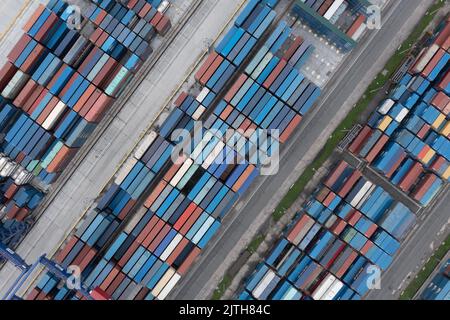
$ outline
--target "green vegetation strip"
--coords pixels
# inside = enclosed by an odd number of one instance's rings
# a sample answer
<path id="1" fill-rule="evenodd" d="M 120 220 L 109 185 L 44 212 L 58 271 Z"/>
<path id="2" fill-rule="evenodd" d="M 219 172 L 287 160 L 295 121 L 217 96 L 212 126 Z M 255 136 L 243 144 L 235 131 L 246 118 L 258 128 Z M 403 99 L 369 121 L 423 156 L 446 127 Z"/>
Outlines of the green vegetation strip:
<path id="1" fill-rule="evenodd" d="M 212 298 L 210 299 L 215 300 L 220 300 L 222 296 L 223 296 L 227 289 L 231 284 L 233 279 L 231 276 L 227 275 L 226 274 L 214 292 Z"/>
<path id="2" fill-rule="evenodd" d="M 247 251 L 251 254 L 255 253 L 263 241 L 264 241 L 265 237 L 264 235 L 260 234 L 254 238 L 247 248 Z"/>
<path id="3" fill-rule="evenodd" d="M 445 241 L 434 253 L 426 264 L 401 295 L 399 300 L 412 300 L 417 293 L 423 285 L 447 254 L 450 250 L 450 234 Z"/>
<path id="4" fill-rule="evenodd" d="M 334 132 L 318 155 L 310 165 L 306 168 L 304 172 L 285 196 L 280 202 L 273 213 L 273 218 L 275 222 L 279 221 L 284 215 L 287 209 L 289 209 L 303 191 L 307 184 L 313 177 L 317 169 L 321 167 L 324 163 L 332 154 L 340 142 L 346 135 L 346 131 L 354 126 L 358 121 L 360 116 L 367 108 L 369 104 L 375 96 L 379 88 L 383 87 L 400 66 L 402 62 L 406 57 L 413 44 L 417 41 L 434 18 L 439 9 L 445 5 L 445 1 L 441 0 L 437 0 L 429 9 L 426 15 L 422 18 L 409 36 L 387 63 L 384 71 L 380 73 L 370 85 L 362 97 L 357 104 Z M 227 274 L 220 283 L 212 296 L 212 300 L 220 300 L 226 290 L 231 284 L 233 278 Z M 247 249 L 250 252 L 256 252 L 259 246 L 264 240 L 264 235 L 258 235 L 251 243 Z"/>
<path id="5" fill-rule="evenodd" d="M 348 130 L 352 128 L 357 123 L 360 116 L 367 108 L 377 93 L 379 88 L 383 87 L 401 65 L 402 62 L 406 57 L 413 45 L 420 37 L 424 31 L 429 25 L 440 8 L 445 5 L 445 1 L 438 0 L 431 6 L 426 15 L 424 15 L 407 39 L 403 43 L 392 57 L 388 61 L 384 69 L 369 86 L 363 96 L 331 136 L 319 154 L 303 173 L 279 204 L 273 214 L 273 219 L 278 222 L 283 216 L 288 208 L 290 208 L 302 192 L 315 173 L 316 169 L 320 168 L 324 163 L 332 154 L 340 142 L 346 135 Z"/>

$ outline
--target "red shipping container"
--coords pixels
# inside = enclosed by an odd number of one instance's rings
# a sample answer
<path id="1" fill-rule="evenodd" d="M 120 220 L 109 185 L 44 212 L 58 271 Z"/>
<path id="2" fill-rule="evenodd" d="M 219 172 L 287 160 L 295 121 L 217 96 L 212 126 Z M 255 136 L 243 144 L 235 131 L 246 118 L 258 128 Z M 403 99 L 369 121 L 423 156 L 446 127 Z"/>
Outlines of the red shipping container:
<path id="1" fill-rule="evenodd" d="M 199 81 L 204 86 L 213 75 L 219 67 L 223 61 L 224 59 L 223 57 L 219 56 L 217 56 L 217 57 L 208 69 L 204 74 Z"/>
<path id="2" fill-rule="evenodd" d="M 224 99 L 226 102 L 230 103 L 230 102 L 245 82 L 247 81 L 248 77 L 247 75 L 243 74 L 242 73 L 233 85 L 229 90 L 225 96 Z"/>
<path id="3" fill-rule="evenodd" d="M 65 145 L 61 148 L 61 149 L 50 163 L 46 169 L 47 171 L 51 173 L 56 172 L 60 172 L 65 169 L 69 163 L 74 157 L 78 151 L 80 149 L 76 148 L 70 148 Z"/>
<path id="4" fill-rule="evenodd" d="M 301 122 L 302 121 L 302 117 L 300 115 L 296 115 L 291 121 L 287 127 L 283 132 L 280 137 L 280 142 L 284 144 Z"/>
<path id="5" fill-rule="evenodd" d="M 416 189 L 413 193 L 413 198 L 419 201 L 420 201 L 429 190 L 429 189 L 438 178 L 436 175 L 432 174 L 427 174 L 419 183 L 418 187 Z"/>
<path id="6" fill-rule="evenodd" d="M 79 240 L 76 236 L 71 236 L 69 240 L 57 254 L 54 260 L 58 263 L 61 264 Z"/>
<path id="7" fill-rule="evenodd" d="M 166 16 L 163 16 L 162 18 L 155 27 L 156 31 L 162 36 L 165 36 L 170 29 L 171 27 L 171 23 L 170 19 Z"/>
<path id="8" fill-rule="evenodd" d="M 34 37 L 36 40 L 42 42 L 49 33 L 49 32 L 59 19 L 57 15 L 55 13 L 51 12 L 51 13 L 39 30 Z"/>
<path id="9" fill-rule="evenodd" d="M 101 94 L 100 96 L 94 104 L 86 114 L 85 119 L 90 122 L 99 123 L 111 106 L 114 103 L 115 99 L 106 95 L 107 94 Z"/>
<path id="10" fill-rule="evenodd" d="M 197 72 L 196 72 L 195 76 L 194 76 L 197 81 L 200 81 L 201 77 L 204 75 L 211 65 L 214 62 L 218 55 L 214 50 L 208 57 Z"/>
<path id="11" fill-rule="evenodd" d="M 354 186 L 358 181 L 361 178 L 362 174 L 361 172 L 356 170 L 352 174 L 347 180 L 339 191 L 338 194 L 341 198 L 345 198 L 349 192 L 353 189 Z"/>
<path id="12" fill-rule="evenodd" d="M 13 63 L 17 60 L 24 50 L 28 44 L 32 39 L 29 35 L 25 34 L 23 34 L 19 39 L 13 48 L 9 53 L 7 56 L 8 60 Z"/>
<path id="13" fill-rule="evenodd" d="M 271 73 L 263 84 L 263 87 L 267 89 L 270 87 L 280 74 L 284 68 L 287 64 L 287 62 L 283 60 L 280 60 L 280 61 Z"/>
<path id="14" fill-rule="evenodd" d="M 24 31 L 27 32 L 29 31 L 39 18 L 44 11 L 46 7 L 42 4 L 39 4 L 38 8 L 35 10 L 33 14 L 27 22 L 23 28 Z"/>
<path id="15" fill-rule="evenodd" d="M 300 46 L 303 42 L 304 41 L 303 38 L 297 36 L 291 45 L 285 53 L 282 58 L 283 60 L 288 61 L 290 60 Z"/>
<path id="16" fill-rule="evenodd" d="M 0 71 L 0 91 L 3 91 L 8 84 L 16 73 L 18 69 L 10 62 L 6 62 L 5 64 Z"/>
<path id="17" fill-rule="evenodd" d="M 324 183 L 324 185 L 331 189 L 332 187 L 340 177 L 343 173 L 345 169 L 349 166 L 345 161 L 341 161 L 337 167 L 329 174 L 327 179 Z"/>
<path id="18" fill-rule="evenodd" d="M 389 140 L 389 136 L 385 135 L 382 135 L 374 146 L 369 153 L 364 159 L 370 163 L 372 163 L 375 159 L 380 153 Z"/>
<path id="19" fill-rule="evenodd" d="M 194 247 L 192 251 L 178 269 L 177 271 L 179 274 L 183 276 L 188 271 L 191 266 L 195 261 L 199 255 L 200 255 L 201 251 L 198 247 Z"/>

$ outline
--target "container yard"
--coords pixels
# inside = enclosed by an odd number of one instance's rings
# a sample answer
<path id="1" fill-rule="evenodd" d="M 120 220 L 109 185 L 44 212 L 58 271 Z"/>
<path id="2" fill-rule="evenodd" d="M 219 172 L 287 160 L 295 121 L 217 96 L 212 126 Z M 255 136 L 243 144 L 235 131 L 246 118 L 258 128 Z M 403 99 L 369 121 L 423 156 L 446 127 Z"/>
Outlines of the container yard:
<path id="1" fill-rule="evenodd" d="M 372 182 L 364 178 L 363 173 L 344 162 L 340 162 L 329 174 L 288 227 L 281 240 L 272 248 L 264 262 L 259 264 L 256 271 L 246 281 L 238 296 L 242 300 L 351 300 L 364 298 L 370 290 L 370 268 L 374 266 L 385 272 L 392 262 L 404 239 L 413 228 L 418 218 L 404 204 L 394 201 L 394 197 Z M 448 19 L 433 39 L 433 43 L 422 51 L 411 68 L 371 116 L 367 124 L 348 147 L 348 151 L 362 160 L 363 164 L 369 166 L 424 208 L 436 202 L 437 195 L 448 186 L 447 168 L 445 155 L 448 139 L 445 129 L 447 124 L 448 114 L 445 88 L 449 58 L 446 53 L 449 34 L 449 24 Z M 332 212 L 346 212 L 351 214 L 342 221 L 333 217 Z M 361 217 L 368 219 L 367 229 L 357 230 Z M 370 258 L 372 248 L 379 248 L 380 252 Z M 345 251 L 348 245 L 355 251 L 352 255 Z M 349 225 L 356 229 L 356 233 L 348 230 Z M 386 246 L 379 241 L 387 239 Z"/>
<path id="2" fill-rule="evenodd" d="M 80 24 L 74 29 L 67 23 L 75 9 L 63 1 L 51 1 L 45 6 L 41 4 L 23 28 L 25 32 L 8 55 L 8 59 L 1 71 L 2 108 L 1 112 L 2 150 L 2 177 L 9 178 L 2 186 L 4 206 L 2 212 L 3 220 L 25 221 L 37 206 L 48 186 L 55 181 L 88 138 L 109 108 L 133 76 L 152 52 L 150 43 L 157 33 L 164 35 L 170 27 L 170 20 L 150 5 L 133 1 L 121 4 L 108 1 L 83 4 Z M 39 190 L 29 184 L 33 178 L 44 188 Z M 157 7 L 160 3 L 152 3 Z"/>
<path id="3" fill-rule="evenodd" d="M 424 207 L 430 205 L 444 187 L 448 184 L 450 176 L 449 139 L 449 109 L 448 104 L 450 100 L 448 96 L 448 64 L 450 56 L 447 52 L 450 32 L 450 24 L 448 20 L 431 45 L 423 50 L 411 68 L 403 77 L 397 86 L 386 100 L 381 104 L 349 147 L 349 151 L 363 160 L 392 183 Z"/>
<path id="4" fill-rule="evenodd" d="M 270 252 L 264 263 L 258 265 L 257 270 L 247 281 L 239 299 L 246 300 L 258 299 L 263 300 L 360 300 L 369 290 L 368 281 L 373 273 L 374 266 L 384 271 L 388 268 L 408 231 L 415 225 L 416 217 L 406 206 L 394 200 L 392 196 L 383 189 L 365 178 L 360 171 L 342 161 L 332 170 L 288 227 L 282 238 Z"/>
<path id="5" fill-rule="evenodd" d="M 304 51 L 311 46 L 303 45 L 302 38 L 292 35 L 292 29 L 282 20 L 262 44 L 258 42 L 276 17 L 276 11 L 272 10 L 273 3 L 260 3 L 252 0 L 236 20 L 232 28 L 195 74 L 195 79 L 204 87 L 199 94 L 182 93 L 174 103 L 176 107 L 156 132 L 150 133 L 139 155 L 128 159 L 120 170 L 113 184 L 105 192 L 110 198 L 98 200 L 99 205 L 87 217 L 87 230 L 93 231 L 101 225 L 105 226 L 89 244 L 93 250 L 102 252 L 119 235 L 118 230 L 125 228 L 127 240 L 133 242 L 140 231 L 133 231 L 139 221 L 135 215 L 147 210 L 161 219 L 152 235 L 157 242 L 147 250 L 149 254 L 165 261 L 158 276 L 173 287 L 189 265 L 184 266 L 183 261 L 166 261 L 170 252 L 162 257 L 154 254 L 160 244 L 174 250 L 180 245 L 182 239 L 192 243 L 182 257 L 191 264 L 200 250 L 214 234 L 229 209 L 258 175 L 258 169 L 244 160 L 253 157 L 246 150 L 251 150 L 251 134 L 257 129 L 278 129 L 280 133 L 279 139 L 270 139 L 269 146 L 276 148 L 279 142 L 285 142 L 320 95 L 320 89 L 302 75 L 299 70 L 306 63 L 311 51 Z M 201 118 L 204 114 L 208 116 L 205 121 L 205 128 L 231 128 L 243 130 L 248 147 L 243 150 L 234 150 L 230 140 L 220 143 L 218 136 L 204 151 L 196 150 L 190 155 L 183 155 L 184 165 L 168 168 L 168 161 L 173 145 L 168 138 L 177 127 L 192 130 L 192 122 Z M 165 298 L 171 288 L 163 290 L 167 283 L 161 282 L 156 277 L 147 288 L 146 298 Z M 221 153 L 244 159 L 243 163 L 235 167 L 222 165 L 212 167 L 210 163 Z M 41 298 L 51 291 L 45 283 L 37 287 L 30 297 Z M 142 209 L 143 194 L 149 192 L 149 185 L 155 188 L 149 196 L 156 203 L 146 200 Z M 109 229 L 98 249 L 94 249 L 97 240 L 105 230 Z M 141 287 L 128 275 L 119 281 Z M 76 238 L 84 244 L 94 234 L 82 236 L 80 232 Z M 194 167 L 193 162 L 197 163 L 199 151 L 207 161 Z M 223 90 L 232 77 L 238 81 L 227 91 Z M 116 298 L 123 297 L 113 286 L 108 292 Z M 96 254 L 91 252 L 88 257 L 92 260 Z M 60 260 L 63 265 L 74 261 Z M 133 254 L 136 248 L 134 244 L 129 254 Z M 76 252 L 67 257 L 74 260 Z M 155 151 L 160 157 L 150 157 Z M 183 230 L 179 224 L 187 223 Z M 255 56 L 249 61 L 251 51 Z M 199 179 L 197 184 L 191 180 Z"/>
<path id="6" fill-rule="evenodd" d="M 240 5 L 218 39 L 204 39 L 207 49 L 166 103 L 150 107 L 160 109 L 135 146 L 120 163 L 111 179 L 102 182 L 105 187 L 83 199 L 88 210 L 79 213 L 79 222 L 62 243 L 55 243 L 51 258 L 57 269 L 67 270 L 75 266 L 80 270 L 83 289 L 73 289 L 66 280 L 66 274 L 52 268 L 42 269 L 17 299 L 39 300 L 169 300 L 226 223 L 233 208 L 252 193 L 252 187 L 265 176 L 276 174 L 283 162 L 278 163 L 280 153 L 313 113 L 334 75 L 367 32 L 367 1 L 302 1 L 246 0 Z M 372 272 L 385 272 L 391 265 L 411 231 L 416 228 L 422 211 L 436 204 L 438 195 L 448 187 L 447 122 L 448 66 L 450 58 L 447 46 L 450 22 L 446 24 L 423 52 L 348 147 L 348 155 L 379 175 L 374 179 L 353 162 L 338 161 L 302 208 L 236 297 L 240 300 L 361 300 L 369 293 Z M 69 4 L 61 0 L 51 0 L 38 6 L 25 25 L 0 72 L 0 172 L 1 178 L 0 233 L 14 227 L 30 230 L 39 217 L 35 214 L 64 174 L 70 171 L 105 119 L 114 117 L 114 105 L 124 106 L 121 97 L 136 89 L 135 78 L 147 85 L 153 79 L 143 80 L 142 71 L 148 72 L 148 63 L 163 56 L 164 38 L 174 39 L 170 33 L 187 7 L 179 1 L 131 0 L 78 0 Z M 22 237 L 17 236 L 1 242 L 12 247 L 19 245 Z M 389 188 L 378 179 L 390 180 Z M 413 211 L 411 202 L 423 209 Z"/>

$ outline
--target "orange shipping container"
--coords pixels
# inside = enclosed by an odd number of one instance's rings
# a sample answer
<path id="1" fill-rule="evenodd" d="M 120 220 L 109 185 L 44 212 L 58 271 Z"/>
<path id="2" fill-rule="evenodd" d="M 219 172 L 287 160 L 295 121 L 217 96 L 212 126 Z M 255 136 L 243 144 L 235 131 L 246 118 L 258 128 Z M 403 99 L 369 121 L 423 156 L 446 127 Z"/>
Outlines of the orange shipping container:
<path id="1" fill-rule="evenodd" d="M 213 62 L 214 62 L 218 55 L 214 50 L 208 57 L 197 72 L 196 71 L 195 78 L 199 82 L 201 78 L 209 68 Z"/>
<path id="2" fill-rule="evenodd" d="M 38 8 L 35 10 L 33 14 L 27 22 L 23 28 L 23 29 L 25 32 L 29 32 L 32 26 L 33 26 L 44 11 L 45 9 L 45 5 L 41 4 L 39 4 Z"/>

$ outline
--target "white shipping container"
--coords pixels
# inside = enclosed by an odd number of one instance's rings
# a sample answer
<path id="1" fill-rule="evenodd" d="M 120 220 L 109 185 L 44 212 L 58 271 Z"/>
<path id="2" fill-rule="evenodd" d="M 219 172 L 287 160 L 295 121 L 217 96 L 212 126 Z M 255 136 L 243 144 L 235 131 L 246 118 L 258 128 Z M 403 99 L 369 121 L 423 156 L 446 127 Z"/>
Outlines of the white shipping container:
<path id="1" fill-rule="evenodd" d="M 340 291 L 344 286 L 344 284 L 338 279 L 336 279 L 332 285 L 322 297 L 320 300 L 328 301 L 332 300 L 337 296 Z"/>
<path id="2" fill-rule="evenodd" d="M 328 20 L 330 20 L 334 15 L 342 4 L 343 4 L 344 0 L 335 0 L 334 2 L 329 8 L 326 12 L 323 17 Z"/>
<path id="3" fill-rule="evenodd" d="M 175 271 L 173 268 L 169 268 L 164 275 L 160 280 L 152 291 L 152 295 L 156 297 L 161 293 L 164 288 L 169 282 L 175 273 Z"/>
<path id="4" fill-rule="evenodd" d="M 396 102 L 391 99 L 386 99 L 383 104 L 379 107 L 378 112 L 383 115 L 386 115 L 394 105 L 395 103 Z"/>
<path id="5" fill-rule="evenodd" d="M 413 72 L 417 73 L 422 72 L 437 52 L 439 50 L 439 46 L 437 44 L 433 44 L 432 46 L 427 49 L 421 54 L 419 59 L 416 63 L 413 68 Z"/>
<path id="6" fill-rule="evenodd" d="M 177 234 L 167 247 L 163 252 L 160 257 L 160 258 L 162 261 L 166 261 L 167 259 L 172 253 L 183 238 L 184 237 L 180 234 Z"/>
<path id="7" fill-rule="evenodd" d="M 4 167 L 9 161 L 10 160 L 6 157 L 1 157 L 0 160 L 0 172 Z"/>
<path id="8" fill-rule="evenodd" d="M 210 92 L 210 91 L 206 86 L 198 95 L 196 99 L 199 103 L 202 103 L 206 97 Z"/>
<path id="9" fill-rule="evenodd" d="M 361 200 L 367 193 L 373 185 L 370 181 L 367 181 L 361 189 L 350 202 L 350 205 L 355 208 Z"/>
<path id="10" fill-rule="evenodd" d="M 219 141 L 219 142 L 214 148 L 210 154 L 206 157 L 202 165 L 202 166 L 204 169 L 208 169 L 215 160 L 221 153 L 225 147 L 225 144 L 221 141 Z"/>
<path id="11" fill-rule="evenodd" d="M 177 273 L 176 272 L 173 276 L 161 292 L 157 297 L 157 299 L 162 300 L 166 299 L 166 298 L 176 285 L 179 281 L 181 279 L 181 275 L 180 275 Z"/>
<path id="12" fill-rule="evenodd" d="M 282 298 L 282 300 L 293 300 L 293 298 L 299 295 L 298 289 L 297 291 L 295 288 L 290 288 L 284 295 Z"/>
<path id="13" fill-rule="evenodd" d="M 50 113 L 45 120 L 42 125 L 43 128 L 47 130 L 51 130 L 56 124 L 66 108 L 66 105 L 61 101 L 59 101 Z"/>
<path id="14" fill-rule="evenodd" d="M 145 214 L 146 214 L 148 209 L 142 206 L 133 216 L 131 220 L 129 221 L 124 229 L 124 232 L 128 233 L 126 234 L 131 234 L 131 233 L 133 230 L 141 220 Z"/>
<path id="15" fill-rule="evenodd" d="M 267 287 L 276 276 L 274 272 L 272 270 L 268 270 L 268 271 L 265 275 L 261 280 L 260 282 L 255 288 L 252 293 L 255 298 L 258 299 Z"/>
<path id="16" fill-rule="evenodd" d="M 254 71 L 251 76 L 252 76 L 253 79 L 257 79 L 257 78 L 266 67 L 269 63 L 273 57 L 273 54 L 270 52 L 268 52 L 258 65 Z"/>
<path id="17" fill-rule="evenodd" d="M 12 175 L 16 169 L 17 165 L 13 162 L 7 162 L 2 169 L 0 173 L 0 176 L 4 177 L 8 177 Z"/>
<path id="18" fill-rule="evenodd" d="M 312 294 L 312 298 L 315 300 L 320 300 L 333 284 L 335 282 L 336 278 L 334 275 L 330 274 L 326 276 L 321 283 Z"/>
<path id="19" fill-rule="evenodd" d="M 400 112 L 395 119 L 396 122 L 397 120 L 397 122 L 401 123 L 409 113 L 409 109 L 405 108 L 403 108 Z"/>
<path id="20" fill-rule="evenodd" d="M 209 229 L 214 222 L 216 220 L 212 217 L 209 217 L 204 223 L 202 226 L 192 239 L 192 242 L 197 245 Z"/>
<path id="21" fill-rule="evenodd" d="M 207 145 L 213 136 L 213 135 L 209 130 L 204 136 L 200 143 L 196 146 L 191 154 L 191 158 L 197 160 L 197 159 L 201 154 L 203 150 Z"/>
<path id="22" fill-rule="evenodd" d="M 357 209 L 359 210 L 364 204 L 367 200 L 372 194 L 377 186 L 376 185 L 372 185 L 371 187 L 361 200 L 357 205 L 356 208 Z"/>
<path id="23" fill-rule="evenodd" d="M 189 158 L 188 158 L 179 169 L 178 171 L 172 179 L 171 178 L 170 185 L 171 185 L 175 187 L 180 181 L 189 169 L 193 163 L 193 160 Z"/>
<path id="24" fill-rule="evenodd" d="M 360 38 L 367 28 L 367 26 L 364 22 L 356 31 L 353 35 L 352 38 L 355 42 L 356 41 Z"/>
<path id="25" fill-rule="evenodd" d="M 192 118 L 197 121 L 203 114 L 206 110 L 206 108 L 202 105 L 200 105 L 194 113 L 193 112 Z"/>
<path id="26" fill-rule="evenodd" d="M 129 158 L 128 158 L 126 162 L 123 164 L 118 173 L 115 179 L 115 183 L 119 185 L 123 182 L 128 175 L 136 164 L 137 164 L 138 160 L 133 157 Z"/>
<path id="27" fill-rule="evenodd" d="M 141 141 L 138 146 L 134 154 L 134 157 L 139 160 L 140 159 L 144 156 L 145 153 L 157 138 L 157 133 L 153 131 L 150 131 Z"/>
<path id="28" fill-rule="evenodd" d="M 23 88 L 30 77 L 30 76 L 24 73 L 20 70 L 17 70 L 16 74 L 15 74 L 7 85 L 2 92 L 1 95 L 7 99 L 14 100 Z"/>

